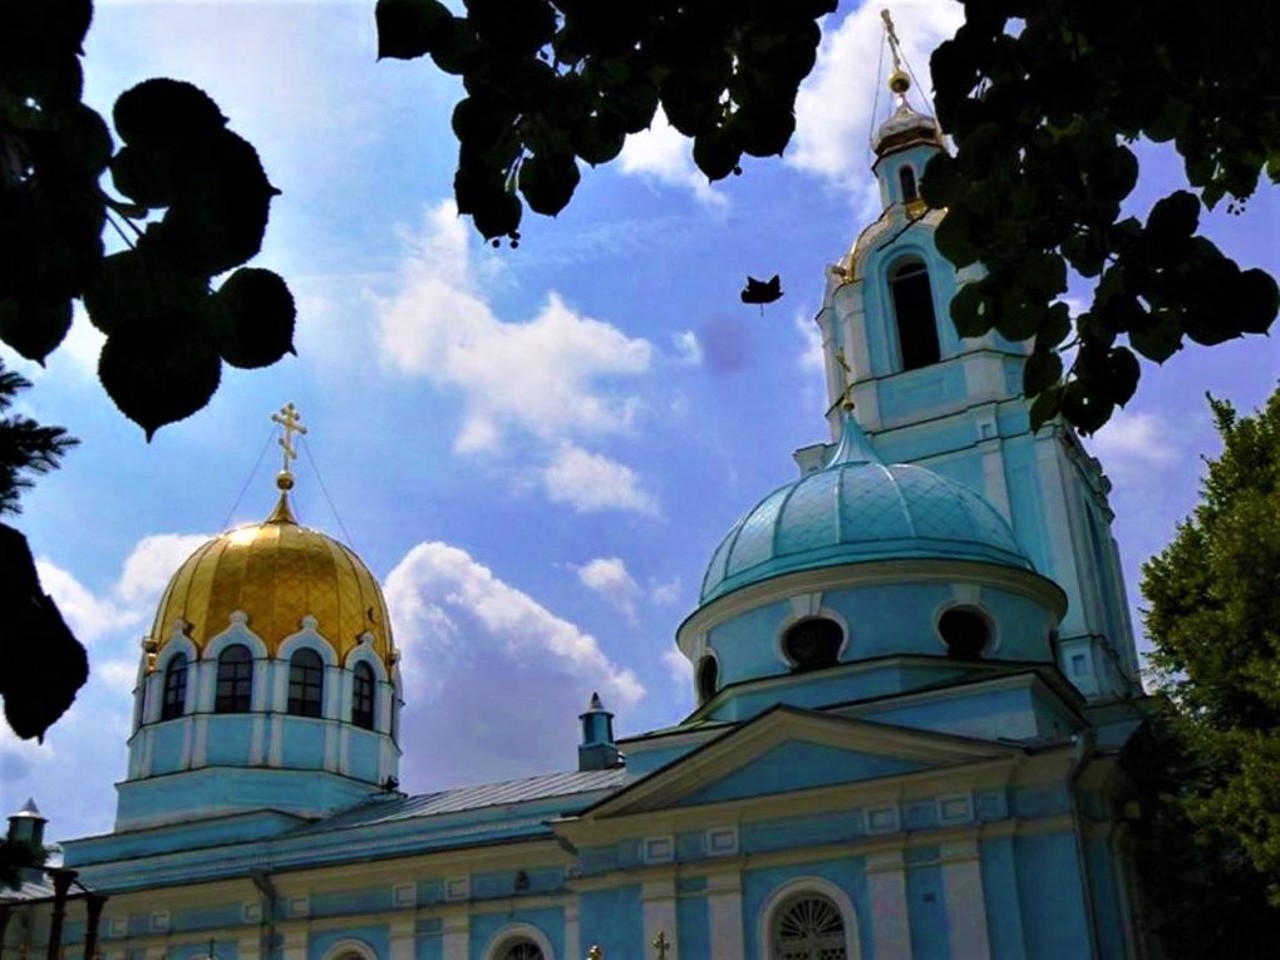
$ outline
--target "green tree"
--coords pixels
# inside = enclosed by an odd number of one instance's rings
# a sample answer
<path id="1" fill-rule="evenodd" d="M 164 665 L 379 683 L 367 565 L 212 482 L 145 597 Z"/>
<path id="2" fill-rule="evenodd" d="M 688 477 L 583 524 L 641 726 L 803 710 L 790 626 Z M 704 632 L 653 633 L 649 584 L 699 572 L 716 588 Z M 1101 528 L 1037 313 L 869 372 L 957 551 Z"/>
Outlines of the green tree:
<path id="1" fill-rule="evenodd" d="M 1239 212 L 1264 173 L 1280 180 L 1280 67 L 1273 53 L 1280 42 L 1280 6 L 1264 3 L 1225 5 L 1186 0 L 1139 0 L 1111 6 L 1090 0 L 965 0 L 965 24 L 932 58 L 938 117 L 956 144 L 955 156 L 934 160 L 920 186 L 930 205 L 949 210 L 937 233 L 938 246 L 959 267 L 981 261 L 988 276 L 965 287 L 951 307 L 959 332 L 973 337 L 994 329 L 1012 340 L 1035 340 L 1023 382 L 1036 426 L 1057 414 L 1092 433 L 1134 394 L 1141 376 L 1138 355 L 1162 363 L 1188 338 L 1204 345 L 1270 329 L 1280 305 L 1276 282 L 1262 270 L 1242 270 L 1197 231 L 1200 211 L 1225 199 Z M 468 95 L 455 108 L 452 125 L 460 144 L 454 196 L 486 239 L 518 241 L 523 206 L 553 216 L 569 202 L 580 179 L 579 161 L 593 166 L 616 158 L 627 136 L 648 127 L 660 104 L 673 127 L 693 140 L 693 160 L 712 181 L 740 172 L 741 157 L 780 155 L 793 133 L 795 92 L 813 67 L 822 17 L 836 8 L 835 0 L 659 0 L 614 4 L 583 0 L 465 0 L 465 15 L 454 15 L 438 0 L 377 0 L 379 55 L 409 59 L 429 55 L 440 69 L 461 76 Z M 1172 141 L 1183 158 L 1190 186 L 1160 200 L 1145 221 L 1119 215 L 1141 172 L 1130 141 Z M 1074 318 L 1061 298 L 1071 275 L 1096 286 L 1090 308 Z M 1069 370 L 1061 354 L 1076 347 Z"/>
<path id="2" fill-rule="evenodd" d="M 1280 9 L 1273 4 L 1206 4 L 1191 0 L 1139 0 L 1109 5 L 1086 0 L 967 0 L 965 24 L 931 58 L 939 122 L 955 141 L 955 154 L 932 160 L 921 185 L 927 202 L 948 212 L 936 235 L 939 248 L 959 267 L 981 261 L 988 273 L 954 299 L 951 314 L 961 334 L 977 335 L 993 329 L 1014 340 L 1034 339 L 1035 354 L 1025 368 L 1024 393 L 1038 398 L 1032 413 L 1036 426 L 1059 412 L 1087 433 L 1100 427 L 1136 390 L 1140 372 L 1136 353 L 1160 364 L 1180 348 L 1185 338 L 1206 346 L 1269 329 L 1280 307 L 1276 281 L 1261 269 L 1243 270 L 1198 231 L 1200 212 L 1226 199 L 1230 211 L 1240 213 L 1264 172 L 1273 183 L 1280 179 L 1280 71 L 1273 52 L 1280 37 Z M 1136 187 L 1141 169 L 1130 144 L 1138 140 L 1171 143 L 1182 158 L 1190 190 L 1175 190 L 1156 203 L 1145 220 L 1121 216 L 1121 205 Z M 1095 282 L 1090 306 L 1073 319 L 1062 300 L 1071 274 Z M 1079 348 L 1065 373 L 1061 352 L 1068 346 Z"/>
<path id="3" fill-rule="evenodd" d="M 269 182 L 252 145 L 226 128 L 227 120 L 206 93 L 187 83 L 168 79 L 146 80 L 122 94 L 113 107 L 113 121 L 123 146 L 118 149 L 102 116 L 82 102 L 81 44 L 92 21 L 92 0 L 0 0 L 0 339 L 23 356 L 40 362 L 63 341 L 71 323 L 74 298 L 83 298 L 90 320 L 108 337 L 98 365 L 101 383 L 123 413 L 151 433 L 204 407 L 218 386 L 222 362 L 247 368 L 271 364 L 291 348 L 295 309 L 285 282 L 269 271 L 240 266 L 259 252 L 275 190 Z M 116 230 L 128 249 L 104 257 L 103 231 Z M 108 171 L 119 197 L 106 193 L 101 182 Z M 214 278 L 233 269 L 215 291 Z"/>
<path id="4" fill-rule="evenodd" d="M 1143 565 L 1142 591 L 1148 605 L 1145 617 L 1163 710 L 1163 724 L 1156 729 L 1158 749 L 1151 751 L 1152 814 L 1146 833 L 1150 883 L 1166 892 L 1190 879 L 1195 889 L 1176 895 L 1149 897 L 1183 956 L 1205 956 L 1191 948 L 1196 922 L 1216 926 L 1203 915 L 1185 917 L 1189 895 L 1217 904 L 1221 936 L 1251 936 L 1250 930 L 1275 930 L 1280 908 L 1280 393 L 1278 389 L 1260 413 L 1241 418 L 1227 401 L 1209 400 L 1224 445 L 1220 457 L 1207 460 L 1200 502 L 1166 549 Z M 1275 944 L 1263 944 L 1252 952 L 1225 952 L 1245 956 L 1277 956 Z M 1264 908 L 1268 891 L 1273 907 Z"/>
<path id="5" fill-rule="evenodd" d="M 25 537 L 12 528 L 0 522 L 0 609 L 5 613 L 0 619 L 0 693 L 9 725 L 21 738 L 39 737 L 68 708 L 89 674 L 85 651 L 66 626 L 52 598 L 44 593 Z M 0 418 L 0 514 L 20 512 L 19 494 L 32 485 L 32 474 L 42 474 L 57 468 L 66 452 L 78 442 L 59 427 L 42 426 L 29 417 L 13 414 Z M 16 395 L 31 384 L 0 364 L 0 415 L 8 412 Z"/>

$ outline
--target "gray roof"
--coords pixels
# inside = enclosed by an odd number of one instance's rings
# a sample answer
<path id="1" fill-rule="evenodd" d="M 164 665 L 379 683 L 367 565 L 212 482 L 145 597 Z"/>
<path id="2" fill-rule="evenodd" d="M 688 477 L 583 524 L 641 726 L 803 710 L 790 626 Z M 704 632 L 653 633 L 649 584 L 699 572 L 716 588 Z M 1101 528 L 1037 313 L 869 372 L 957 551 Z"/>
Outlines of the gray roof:
<path id="1" fill-rule="evenodd" d="M 386 800 L 374 800 L 305 828 L 298 833 L 309 833 L 357 827 L 480 810 L 581 795 L 582 807 L 599 798 L 591 795 L 616 790 L 628 780 L 627 770 L 620 768 L 595 771 L 570 771 Z"/>

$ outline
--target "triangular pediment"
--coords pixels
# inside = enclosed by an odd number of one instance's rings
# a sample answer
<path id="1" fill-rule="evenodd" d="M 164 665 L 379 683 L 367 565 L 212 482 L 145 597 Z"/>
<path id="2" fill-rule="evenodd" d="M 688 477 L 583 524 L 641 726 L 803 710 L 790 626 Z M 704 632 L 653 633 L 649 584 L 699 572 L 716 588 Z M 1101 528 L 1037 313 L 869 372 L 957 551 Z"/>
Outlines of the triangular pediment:
<path id="1" fill-rule="evenodd" d="M 583 814 L 595 820 L 658 810 L 693 806 L 794 791 L 906 776 L 940 768 L 1007 758 L 1020 752 L 1016 747 L 783 706 L 759 716 L 628 787 Z"/>

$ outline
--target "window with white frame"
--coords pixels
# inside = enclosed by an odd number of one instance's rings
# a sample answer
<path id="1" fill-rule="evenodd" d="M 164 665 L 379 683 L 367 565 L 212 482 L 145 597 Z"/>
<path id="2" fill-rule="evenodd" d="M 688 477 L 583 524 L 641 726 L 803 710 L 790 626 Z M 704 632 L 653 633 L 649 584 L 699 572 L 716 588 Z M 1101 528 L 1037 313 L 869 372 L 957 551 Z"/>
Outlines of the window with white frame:
<path id="1" fill-rule="evenodd" d="M 844 916 L 840 909 L 831 899 L 816 892 L 804 892 L 789 898 L 775 913 L 771 934 L 772 944 L 771 960 L 847 960 L 847 942 Z"/>
<path id="2" fill-rule="evenodd" d="M 530 939 L 524 938 L 515 938 L 503 944 L 495 956 L 495 960 L 546 960 L 540 946 Z"/>

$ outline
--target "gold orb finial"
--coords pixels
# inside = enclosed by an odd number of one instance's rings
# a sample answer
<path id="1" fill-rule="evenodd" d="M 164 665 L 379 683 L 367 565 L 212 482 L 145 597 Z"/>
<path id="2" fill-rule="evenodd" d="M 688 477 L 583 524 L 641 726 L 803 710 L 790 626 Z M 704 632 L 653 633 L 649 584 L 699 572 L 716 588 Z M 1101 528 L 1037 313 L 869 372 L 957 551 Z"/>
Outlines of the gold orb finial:
<path id="1" fill-rule="evenodd" d="M 911 78 L 903 69 L 895 69 L 890 75 L 888 79 L 888 86 L 892 93 L 899 96 L 904 96 L 911 87 Z"/>
<path id="2" fill-rule="evenodd" d="M 276 485 L 279 490 L 287 492 L 293 488 L 295 484 L 294 478 L 290 472 L 286 470 L 281 470 L 276 477 Z"/>

